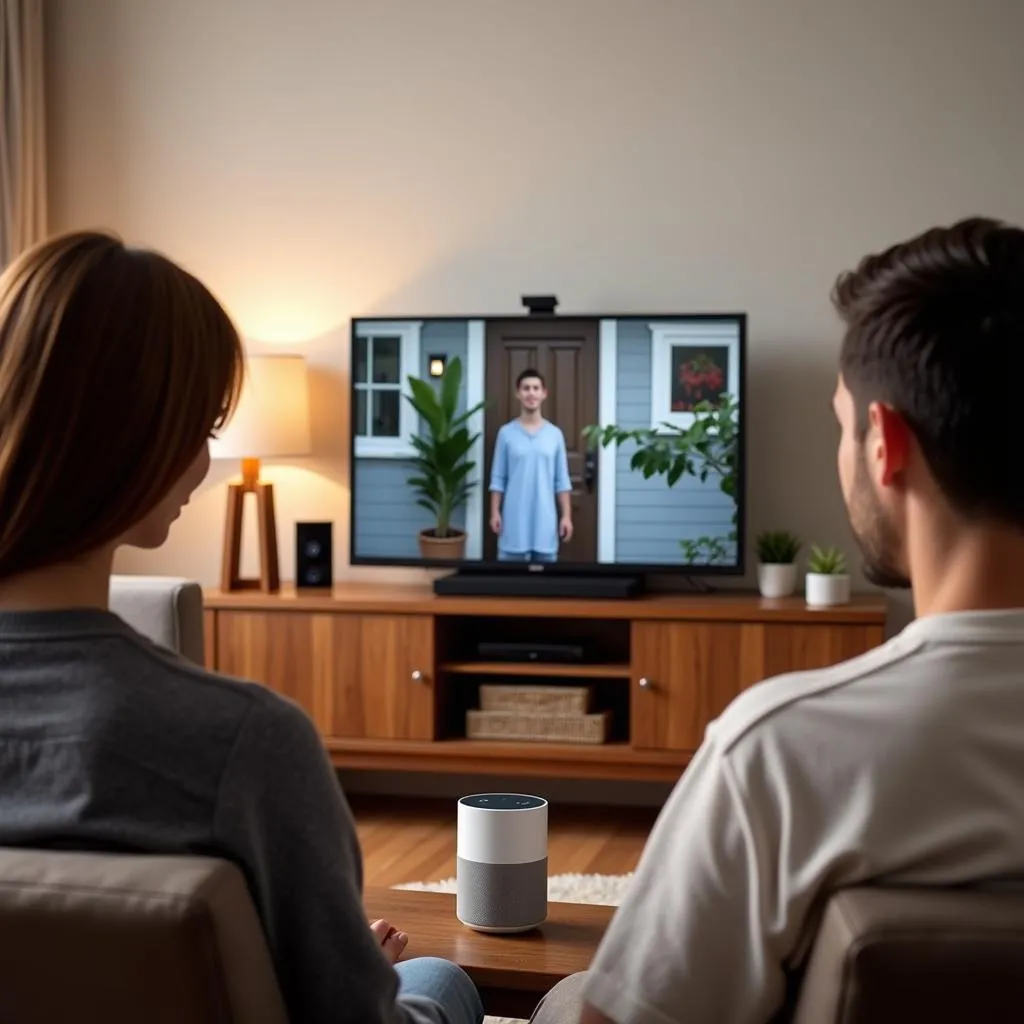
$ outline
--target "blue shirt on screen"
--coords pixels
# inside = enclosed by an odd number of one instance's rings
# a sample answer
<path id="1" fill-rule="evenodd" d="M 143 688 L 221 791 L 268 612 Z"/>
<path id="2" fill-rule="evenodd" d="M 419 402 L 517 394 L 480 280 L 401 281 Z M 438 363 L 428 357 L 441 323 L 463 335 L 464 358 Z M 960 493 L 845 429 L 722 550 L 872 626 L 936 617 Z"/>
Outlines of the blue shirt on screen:
<path id="1" fill-rule="evenodd" d="M 489 490 L 502 493 L 502 529 L 498 541 L 499 555 L 532 552 L 553 555 L 557 553 L 559 541 L 556 495 L 571 490 L 564 434 L 558 427 L 545 420 L 534 433 L 526 429 L 520 421 L 514 420 L 501 427 L 497 435 Z"/>

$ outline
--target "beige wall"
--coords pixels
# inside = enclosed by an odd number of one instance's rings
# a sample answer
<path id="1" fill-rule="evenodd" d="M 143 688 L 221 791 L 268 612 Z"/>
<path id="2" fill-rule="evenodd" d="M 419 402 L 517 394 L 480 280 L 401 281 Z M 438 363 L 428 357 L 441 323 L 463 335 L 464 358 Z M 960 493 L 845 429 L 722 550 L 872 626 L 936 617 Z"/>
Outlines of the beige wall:
<path id="1" fill-rule="evenodd" d="M 835 430 L 828 410 L 838 332 L 826 297 L 835 274 L 864 252 L 934 223 L 978 212 L 1024 221 L 1023 4 L 1017 0 L 715 0 L 52 0 L 49 11 L 54 227 L 106 225 L 177 258 L 213 286 L 253 344 L 306 351 L 314 368 L 314 460 L 276 468 L 283 569 L 291 576 L 294 520 L 328 517 L 346 538 L 346 323 L 352 315 L 515 311 L 526 290 L 555 290 L 567 310 L 747 310 L 750 315 L 750 526 L 786 525 L 817 541 L 851 543 L 834 477 Z M 124 554 L 122 570 L 183 573 L 213 584 L 219 565 L 226 465 L 219 465 L 160 552 Z M 343 543 L 336 570 L 346 572 Z"/>

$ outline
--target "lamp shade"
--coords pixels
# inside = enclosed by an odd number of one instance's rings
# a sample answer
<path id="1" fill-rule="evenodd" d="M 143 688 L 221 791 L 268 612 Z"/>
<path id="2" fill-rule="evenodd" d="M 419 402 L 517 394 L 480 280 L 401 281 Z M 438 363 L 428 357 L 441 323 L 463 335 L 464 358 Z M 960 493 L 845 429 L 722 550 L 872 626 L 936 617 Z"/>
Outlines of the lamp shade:
<path id="1" fill-rule="evenodd" d="M 228 424 L 210 443 L 211 457 L 219 459 L 277 458 L 309 455 L 311 442 L 307 372 L 304 357 L 296 355 L 276 355 L 272 356 L 253 356 L 247 359 L 245 380 L 237 409 Z"/>

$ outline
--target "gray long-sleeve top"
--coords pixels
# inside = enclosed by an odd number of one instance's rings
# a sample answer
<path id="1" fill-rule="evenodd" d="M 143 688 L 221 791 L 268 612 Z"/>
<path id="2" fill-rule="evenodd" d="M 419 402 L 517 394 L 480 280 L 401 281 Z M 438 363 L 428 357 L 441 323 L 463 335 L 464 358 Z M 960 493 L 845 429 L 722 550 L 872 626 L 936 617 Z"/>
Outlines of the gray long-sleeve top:
<path id="1" fill-rule="evenodd" d="M 362 861 L 352 816 L 312 723 L 298 706 L 263 687 L 211 674 L 147 641 L 111 612 L 85 610 L 0 613 L 0 845 L 214 855 L 230 859 L 242 868 L 261 917 L 290 1019 L 298 1024 L 440 1024 L 439 1007 L 424 999 L 398 999 L 398 978 L 370 932 L 362 904 Z"/>

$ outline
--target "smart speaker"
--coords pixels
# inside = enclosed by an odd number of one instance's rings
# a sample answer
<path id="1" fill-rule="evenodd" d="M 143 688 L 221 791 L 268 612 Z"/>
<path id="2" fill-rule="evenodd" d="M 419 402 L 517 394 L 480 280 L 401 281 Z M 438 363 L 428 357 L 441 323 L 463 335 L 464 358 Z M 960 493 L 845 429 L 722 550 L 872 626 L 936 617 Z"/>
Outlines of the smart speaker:
<path id="1" fill-rule="evenodd" d="M 491 933 L 513 933 L 527 931 L 543 923 L 547 916 L 547 847 L 548 805 L 546 800 L 529 794 L 485 793 L 463 797 L 458 801 L 456 912 L 458 919 L 474 930 Z"/>

